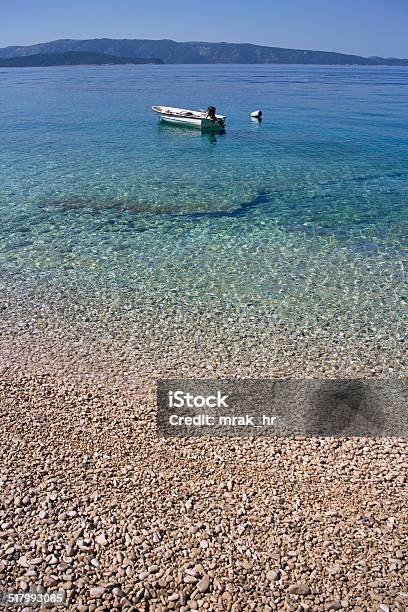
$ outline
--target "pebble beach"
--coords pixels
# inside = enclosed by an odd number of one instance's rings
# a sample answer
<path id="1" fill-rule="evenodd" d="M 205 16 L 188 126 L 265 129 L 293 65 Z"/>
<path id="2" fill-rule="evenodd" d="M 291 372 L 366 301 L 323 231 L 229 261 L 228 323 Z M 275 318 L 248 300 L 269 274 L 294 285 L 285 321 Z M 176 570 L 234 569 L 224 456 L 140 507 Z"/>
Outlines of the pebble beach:
<path id="1" fill-rule="evenodd" d="M 1 451 L 0 576 L 2 588 L 28 592 L 32 587 L 66 592 L 68 609 L 89 612 L 116 609 L 148 611 L 187 610 L 310 610 L 403 611 L 408 609 L 407 439 L 330 438 L 280 439 L 164 439 L 157 436 L 155 420 L 155 382 L 160 376 L 217 377 L 373 377 L 402 376 L 405 365 L 402 350 L 388 348 L 361 337 L 359 343 L 287 327 L 238 312 L 216 319 L 205 311 L 188 312 L 168 303 L 159 305 L 142 300 L 115 306 L 115 317 L 97 308 L 85 291 L 77 293 L 77 301 L 61 300 L 61 292 L 36 288 L 24 291 L 13 288 L 1 308 Z"/>

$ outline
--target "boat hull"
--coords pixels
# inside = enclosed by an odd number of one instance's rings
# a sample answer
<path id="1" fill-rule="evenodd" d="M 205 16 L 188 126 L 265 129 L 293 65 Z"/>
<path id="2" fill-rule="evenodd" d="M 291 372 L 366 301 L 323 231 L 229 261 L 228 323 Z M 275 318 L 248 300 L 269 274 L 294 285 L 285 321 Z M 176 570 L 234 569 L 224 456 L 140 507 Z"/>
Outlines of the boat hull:
<path id="1" fill-rule="evenodd" d="M 178 125 L 184 127 L 190 127 L 199 129 L 204 130 L 214 130 L 219 131 L 224 129 L 224 127 L 217 123 L 210 120 L 188 119 L 163 115 L 159 116 L 161 121 L 169 124 Z"/>

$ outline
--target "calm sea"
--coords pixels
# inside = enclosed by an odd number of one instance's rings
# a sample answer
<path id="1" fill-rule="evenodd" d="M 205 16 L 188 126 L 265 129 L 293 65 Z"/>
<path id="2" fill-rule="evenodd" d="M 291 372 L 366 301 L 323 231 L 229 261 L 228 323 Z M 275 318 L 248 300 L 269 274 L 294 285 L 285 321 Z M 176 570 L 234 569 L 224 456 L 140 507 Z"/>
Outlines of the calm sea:
<path id="1" fill-rule="evenodd" d="M 0 70 L 0 268 L 2 274 L 28 285 L 51 281 L 101 288 L 128 295 L 175 295 L 183 304 L 208 303 L 208 308 L 255 304 L 276 318 L 304 325 L 325 324 L 336 326 L 341 321 L 357 330 L 369 326 L 379 334 L 393 334 L 404 326 L 405 306 L 403 255 L 408 197 L 408 68 L 223 65 L 135 66 L 4 69 Z M 218 112 L 228 116 L 225 134 L 203 134 L 195 130 L 161 125 L 150 107 L 156 103 L 196 109 L 215 105 Z M 259 123 L 250 119 L 250 111 L 261 108 L 265 119 Z"/>

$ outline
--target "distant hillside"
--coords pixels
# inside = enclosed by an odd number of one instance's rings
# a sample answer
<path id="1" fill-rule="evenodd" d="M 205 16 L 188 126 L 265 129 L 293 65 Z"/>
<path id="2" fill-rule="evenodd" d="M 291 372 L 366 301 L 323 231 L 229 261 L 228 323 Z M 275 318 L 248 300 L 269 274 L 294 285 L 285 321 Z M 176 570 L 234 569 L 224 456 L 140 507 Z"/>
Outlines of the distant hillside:
<path id="1" fill-rule="evenodd" d="M 13 46 L 0 49 L 0 58 L 11 58 L 37 54 L 65 53 L 70 52 L 92 52 L 108 54 L 112 56 L 128 58 L 159 58 L 165 63 L 177 64 L 182 63 L 242 63 L 246 64 L 261 63 L 348 65 L 408 65 L 408 59 L 385 58 L 375 57 L 370 58 L 333 52 L 288 49 L 248 44 L 194 42 L 187 42 L 181 43 L 169 40 L 107 39 L 74 40 L 72 39 L 60 40 L 24 47 Z"/>
<path id="2" fill-rule="evenodd" d="M 78 51 L 74 52 L 46 53 L 27 55 L 5 59 L 0 59 L 0 67 L 41 67 L 52 66 L 85 65 L 140 64 L 150 64 L 154 63 L 159 64 L 164 62 L 158 59 L 126 58 L 95 52 L 87 52 Z"/>

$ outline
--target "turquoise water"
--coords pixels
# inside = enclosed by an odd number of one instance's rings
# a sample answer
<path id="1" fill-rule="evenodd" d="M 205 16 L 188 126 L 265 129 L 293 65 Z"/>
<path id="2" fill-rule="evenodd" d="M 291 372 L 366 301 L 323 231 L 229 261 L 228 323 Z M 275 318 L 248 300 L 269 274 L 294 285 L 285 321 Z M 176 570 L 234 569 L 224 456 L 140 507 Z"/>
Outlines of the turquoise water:
<path id="1" fill-rule="evenodd" d="M 312 325 L 318 320 L 335 326 L 341 320 L 358 330 L 370 325 L 378 333 L 392 334 L 403 327 L 405 302 L 404 249 L 408 195 L 408 69 L 387 67 L 201 66 L 135 66 L 8 69 L 0 70 L 0 112 L 2 144 L 0 148 L 0 270 L 27 284 L 40 284 L 44 278 L 91 287 L 105 287 L 122 294 L 177 294 L 177 299 L 191 305 L 201 302 L 241 305 L 255 303 L 278 319 Z M 202 109 L 211 104 L 228 117 L 226 133 L 214 135 L 160 124 L 150 109 L 154 103 Z M 262 123 L 250 120 L 249 112 L 258 108 L 265 112 Z"/>

